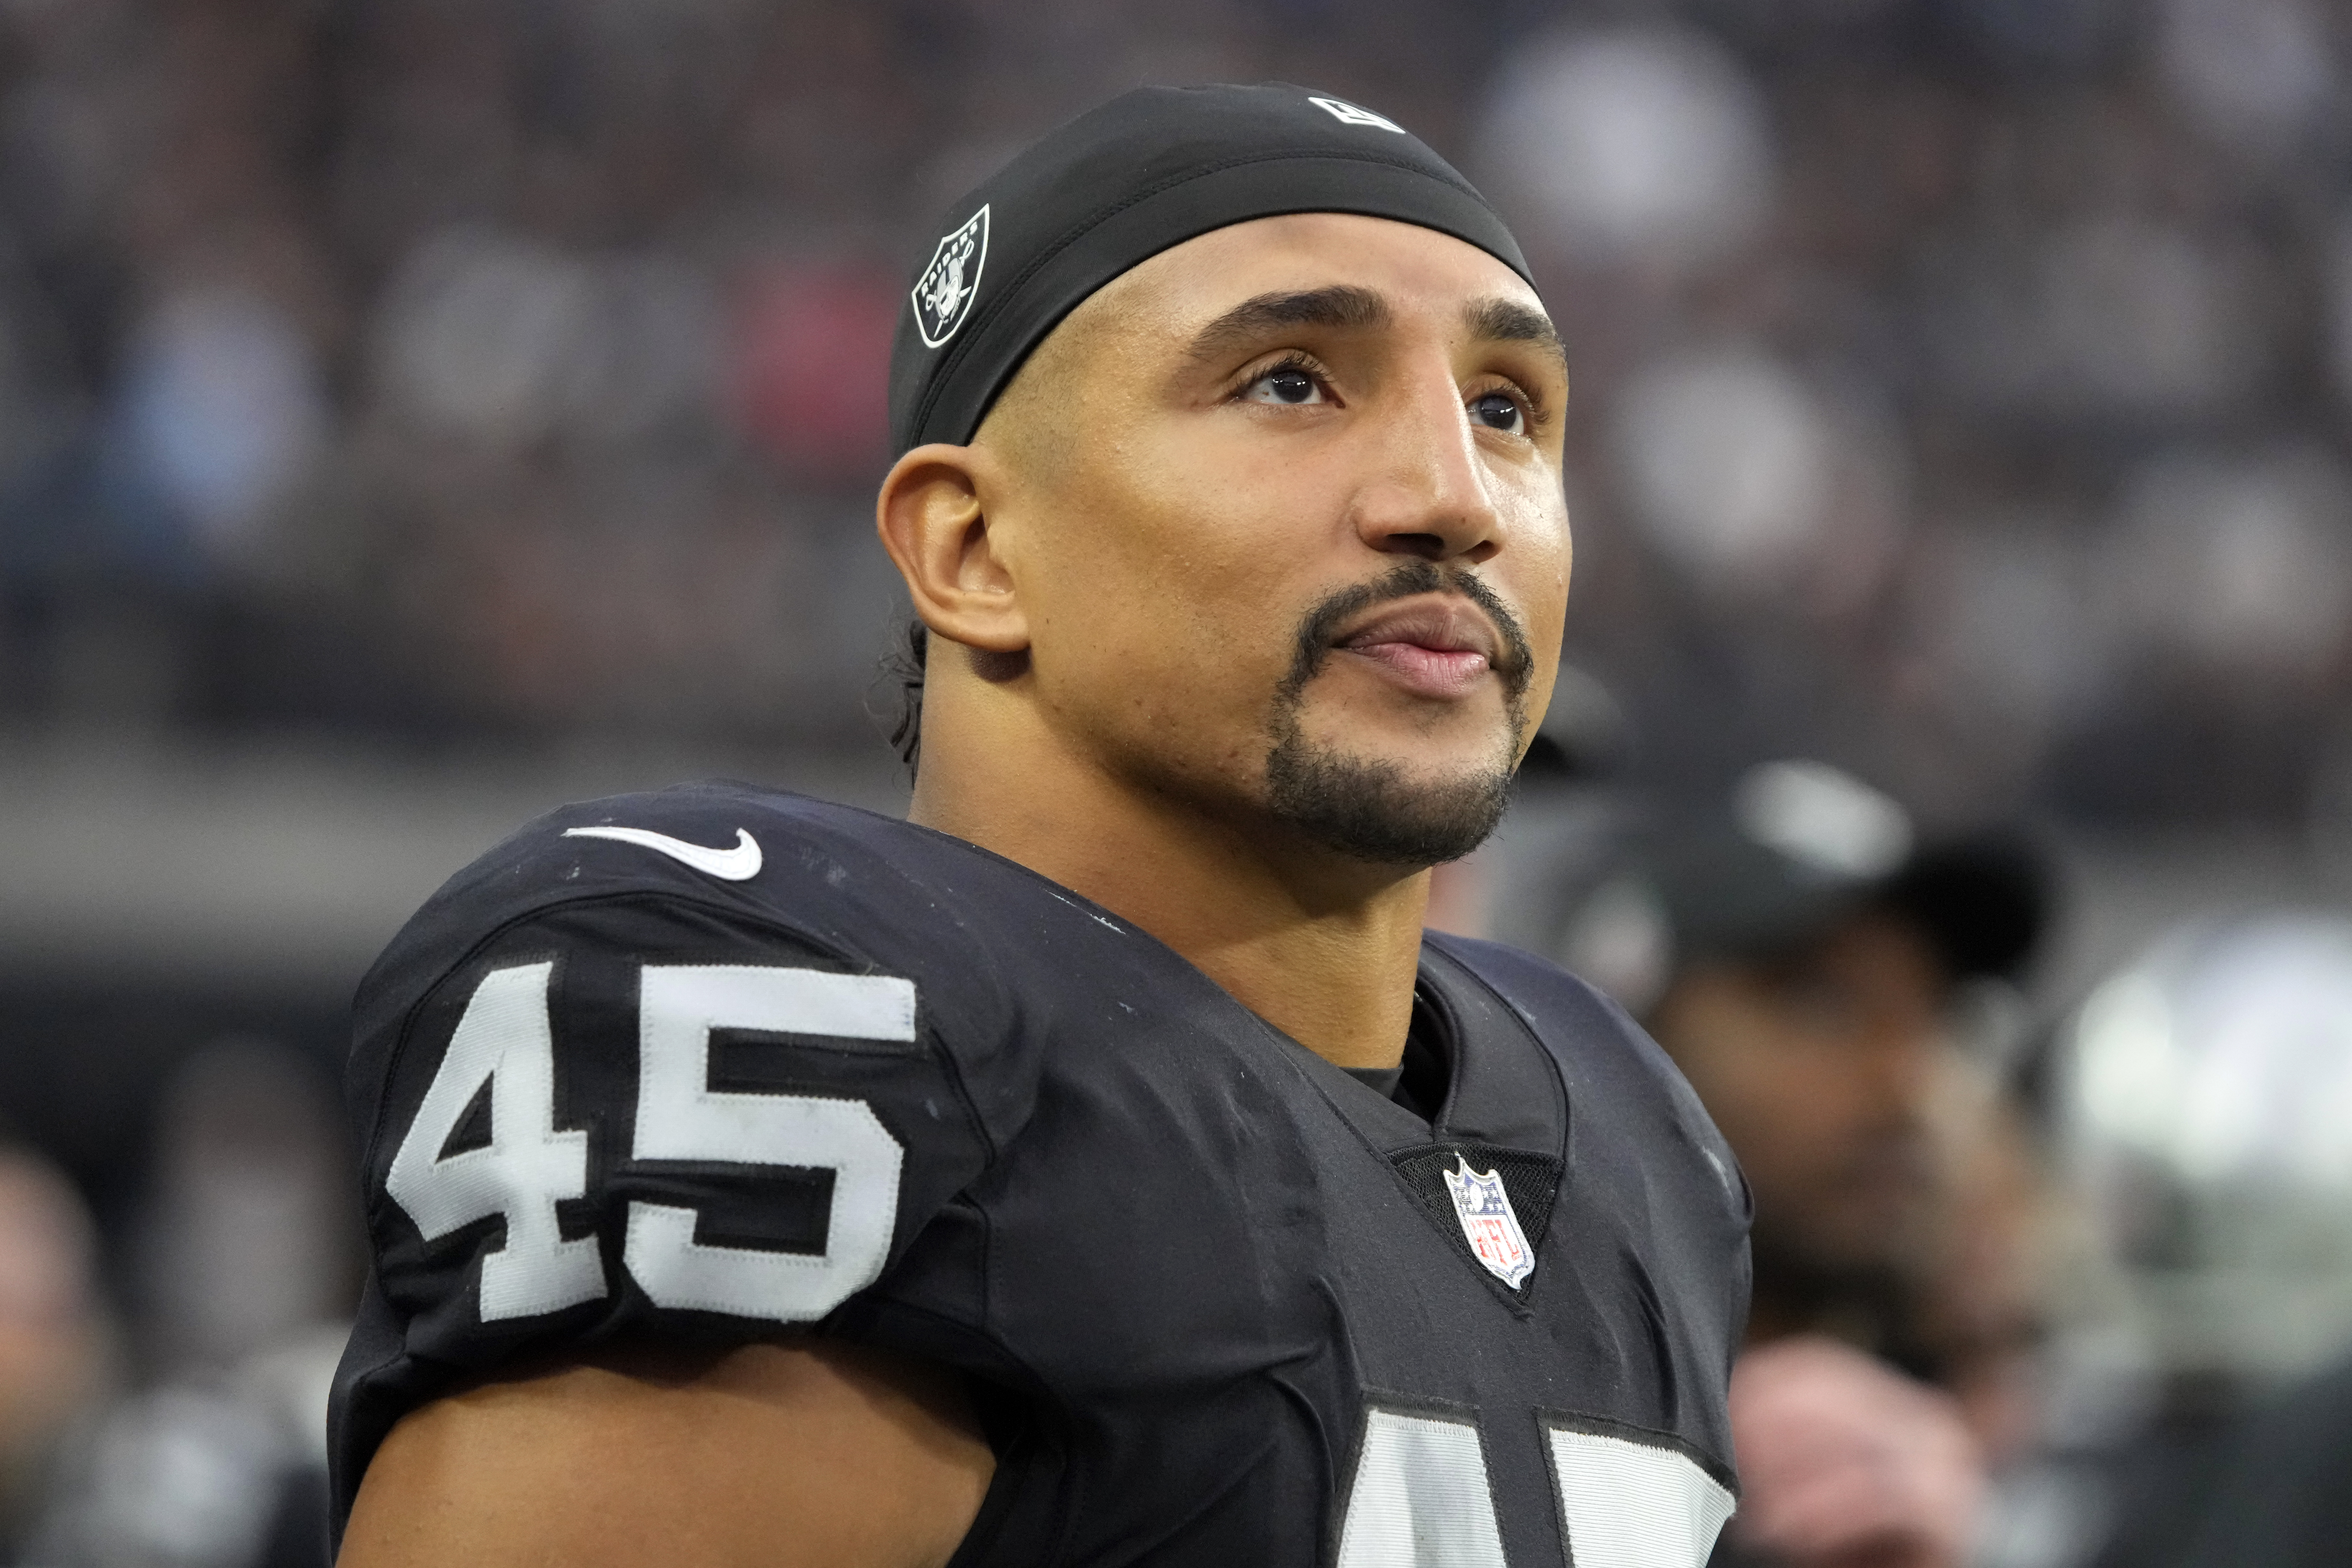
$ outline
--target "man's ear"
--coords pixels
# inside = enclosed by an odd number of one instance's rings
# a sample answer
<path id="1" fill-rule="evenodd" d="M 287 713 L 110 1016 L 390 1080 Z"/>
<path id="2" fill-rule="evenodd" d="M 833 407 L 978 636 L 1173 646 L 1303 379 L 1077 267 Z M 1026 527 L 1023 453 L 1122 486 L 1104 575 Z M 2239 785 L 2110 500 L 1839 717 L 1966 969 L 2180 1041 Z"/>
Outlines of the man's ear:
<path id="1" fill-rule="evenodd" d="M 1031 635 L 1008 568 L 998 553 L 983 502 L 991 475 L 988 457 L 974 447 L 933 444 L 913 448 L 899 458 L 883 481 L 876 507 L 877 533 L 906 583 L 918 616 L 932 632 L 987 653 L 1013 654 L 1027 650 Z"/>

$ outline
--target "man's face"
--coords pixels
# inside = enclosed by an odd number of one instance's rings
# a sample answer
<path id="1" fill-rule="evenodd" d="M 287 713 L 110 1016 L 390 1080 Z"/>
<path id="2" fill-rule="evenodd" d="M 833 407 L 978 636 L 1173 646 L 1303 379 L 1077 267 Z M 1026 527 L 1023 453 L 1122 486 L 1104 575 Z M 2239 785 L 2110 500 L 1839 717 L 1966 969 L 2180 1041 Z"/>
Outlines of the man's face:
<path id="1" fill-rule="evenodd" d="M 1043 712 L 1064 739 L 1129 782 L 1255 825 L 1278 823 L 1364 861 L 1413 866 L 1464 854 L 1486 834 L 1554 674 L 1570 562 L 1559 458 L 1567 382 L 1558 342 L 1533 292 L 1503 264 L 1464 242 L 1408 224 L 1339 214 L 1254 220 L 1196 238 L 1146 261 L 1085 303 L 1025 366 L 974 441 L 1003 451 L 1010 485 L 988 507 L 991 544 L 1014 582 L 1029 625 L 1029 668 Z"/>
<path id="2" fill-rule="evenodd" d="M 1945 978 L 1929 947 L 1911 925 L 1888 915 L 1866 915 L 1852 920 L 1787 963 L 1775 965 L 1725 963 L 1699 966 L 1679 978 L 1656 1012 L 1653 1024 L 1739 1158 L 1756 1196 L 1758 1248 L 1819 1275 L 1877 1273 L 1901 1266 L 1924 1236 L 1934 1197 L 1927 1118 L 1944 1041 Z"/>

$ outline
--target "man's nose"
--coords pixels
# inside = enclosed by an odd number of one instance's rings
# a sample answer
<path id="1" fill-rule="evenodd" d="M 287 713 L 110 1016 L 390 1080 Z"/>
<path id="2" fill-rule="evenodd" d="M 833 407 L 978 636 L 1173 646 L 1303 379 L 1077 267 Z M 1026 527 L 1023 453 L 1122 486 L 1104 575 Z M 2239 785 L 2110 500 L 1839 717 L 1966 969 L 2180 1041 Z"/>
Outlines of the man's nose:
<path id="1" fill-rule="evenodd" d="M 1354 500 L 1354 521 L 1360 539 L 1379 552 L 1478 564 L 1499 550 L 1500 518 L 1471 422 L 1450 367 L 1441 367 L 1412 375 L 1386 400 L 1385 418 L 1370 421 L 1364 433 L 1377 457 Z"/>

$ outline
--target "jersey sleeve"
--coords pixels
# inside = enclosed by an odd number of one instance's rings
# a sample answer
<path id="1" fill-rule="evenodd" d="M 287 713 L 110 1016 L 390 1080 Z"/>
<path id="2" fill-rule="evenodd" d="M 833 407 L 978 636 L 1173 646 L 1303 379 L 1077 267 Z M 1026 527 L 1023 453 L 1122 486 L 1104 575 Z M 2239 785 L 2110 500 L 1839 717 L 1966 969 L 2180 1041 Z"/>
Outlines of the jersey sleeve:
<path id="1" fill-rule="evenodd" d="M 928 1221 L 984 1170 L 990 1154 L 922 984 L 829 941 L 739 907 L 656 890 L 604 894 L 520 913 L 437 972 L 398 949 L 361 990 L 350 1074 L 374 1272 L 339 1384 L 335 1440 L 340 1518 L 375 1446 L 400 1415 L 468 1377 L 634 1336 L 725 1345 L 824 1323 L 892 1275 Z"/>

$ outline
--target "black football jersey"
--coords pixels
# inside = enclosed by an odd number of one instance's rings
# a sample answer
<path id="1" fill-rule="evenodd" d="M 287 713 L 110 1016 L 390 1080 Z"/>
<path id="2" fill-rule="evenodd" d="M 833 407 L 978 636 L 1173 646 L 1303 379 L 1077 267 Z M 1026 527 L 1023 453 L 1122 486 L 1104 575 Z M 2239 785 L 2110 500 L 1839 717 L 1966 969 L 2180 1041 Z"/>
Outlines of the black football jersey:
<path id="1" fill-rule="evenodd" d="M 1697 1568 L 1733 1503 L 1725 1385 L 1746 1307 L 1748 1197 L 1730 1154 L 1677 1071 L 1617 1008 L 1559 969 L 1507 948 L 1432 934 L 1419 966 L 1416 1036 L 1447 1068 L 1430 1121 L 1282 1036 L 1153 937 L 1018 864 L 909 824 L 791 795 L 712 784 L 567 807 L 527 827 L 454 879 L 406 926 L 360 987 L 350 1073 L 374 1268 L 337 1385 L 331 1433 L 338 1527 L 377 1446 L 403 1414 L 471 1378 L 622 1338 L 729 1342 L 831 1334 L 962 1372 L 999 1462 L 957 1566 L 1139 1563 L 1412 1568 Z"/>

